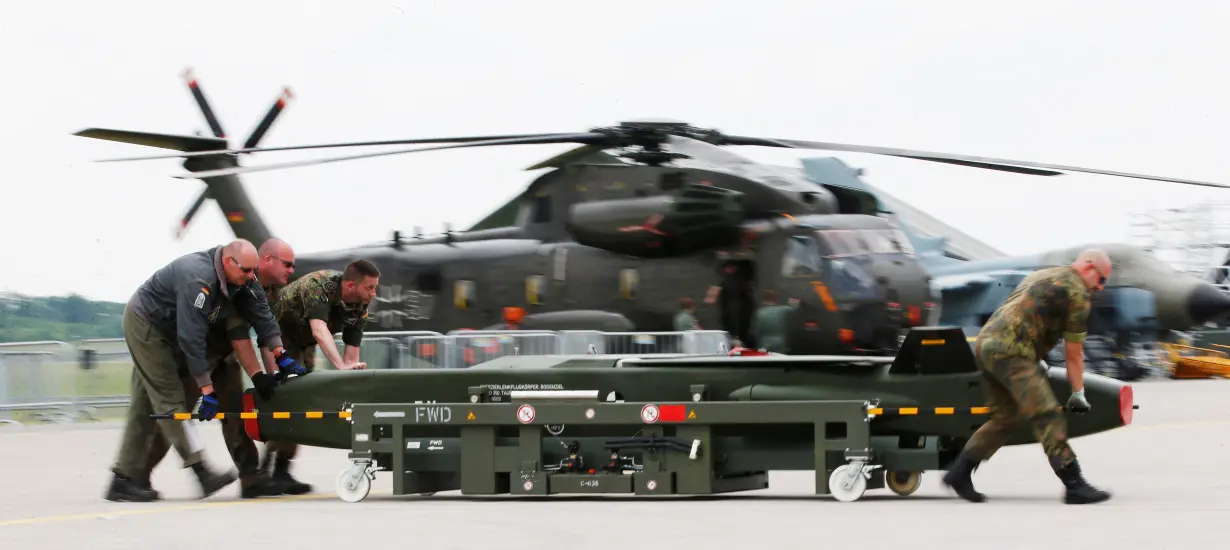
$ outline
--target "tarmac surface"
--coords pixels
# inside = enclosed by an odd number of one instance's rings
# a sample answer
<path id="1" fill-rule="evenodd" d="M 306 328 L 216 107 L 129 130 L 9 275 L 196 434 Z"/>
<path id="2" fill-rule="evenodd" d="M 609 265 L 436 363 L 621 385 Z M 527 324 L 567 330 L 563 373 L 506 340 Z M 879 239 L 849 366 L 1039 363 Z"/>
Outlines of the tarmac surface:
<path id="1" fill-rule="evenodd" d="M 922 489 L 910 497 L 898 497 L 885 489 L 870 491 L 859 501 L 846 503 L 814 495 L 810 472 L 773 472 L 768 490 L 724 496 L 639 499 L 628 497 L 515 499 L 511 497 L 464 497 L 455 491 L 430 497 L 392 497 L 390 475 L 379 472 L 370 496 L 360 503 L 342 503 L 334 492 L 335 478 L 348 464 L 345 450 L 301 448 L 295 471 L 299 478 L 316 486 L 313 495 L 241 500 L 237 483 L 204 500 L 198 500 L 193 479 L 173 451 L 154 474 L 153 483 L 166 500 L 154 503 L 110 503 L 102 498 L 121 431 L 116 424 L 0 428 L 0 549 L 131 549 L 143 542 L 180 548 L 260 547 L 265 548 L 363 548 L 366 542 L 426 549 L 598 549 L 649 546 L 660 548 L 815 548 L 819 546 L 962 549 L 1150 549 L 1229 548 L 1221 523 L 1230 511 L 1230 477 L 1221 477 L 1230 458 L 1229 380 L 1185 380 L 1136 383 L 1136 413 L 1132 426 L 1072 441 L 1091 484 L 1114 492 L 1112 501 L 1086 507 L 1061 504 L 1061 484 L 1050 470 L 1038 445 L 1005 448 L 975 474 L 976 486 L 991 499 L 983 504 L 969 504 L 944 491 L 936 472 L 924 474 Z M 218 429 L 209 428 L 206 454 L 211 465 L 231 467 Z"/>

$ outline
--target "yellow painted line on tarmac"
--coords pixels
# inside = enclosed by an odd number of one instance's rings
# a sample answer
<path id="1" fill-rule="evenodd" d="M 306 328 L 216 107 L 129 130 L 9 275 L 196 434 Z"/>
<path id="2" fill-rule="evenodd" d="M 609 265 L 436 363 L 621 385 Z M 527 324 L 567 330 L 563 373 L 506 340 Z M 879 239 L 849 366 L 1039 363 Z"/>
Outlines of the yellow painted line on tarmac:
<path id="1" fill-rule="evenodd" d="M 120 517 L 192 510 L 201 510 L 215 508 L 225 508 L 235 506 L 303 500 L 318 500 L 330 498 L 338 498 L 336 494 L 326 493 L 318 494 L 284 496 L 280 497 L 266 497 L 250 499 L 171 506 L 157 506 L 146 508 L 122 510 L 118 509 L 109 511 L 81 514 L 46 516 L 0 521 L 0 527 L 67 522 L 68 521 L 96 519 L 108 519 Z M 145 504 L 137 503 L 118 502 L 113 504 L 118 507 L 122 507 L 126 504 Z M 391 491 L 372 491 L 371 494 L 391 494 Z"/>

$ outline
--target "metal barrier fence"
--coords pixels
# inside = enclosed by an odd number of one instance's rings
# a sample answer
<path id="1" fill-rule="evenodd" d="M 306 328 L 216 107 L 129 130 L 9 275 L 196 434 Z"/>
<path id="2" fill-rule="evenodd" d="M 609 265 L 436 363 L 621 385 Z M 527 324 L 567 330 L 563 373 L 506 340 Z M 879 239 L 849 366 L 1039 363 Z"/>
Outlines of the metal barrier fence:
<path id="1" fill-rule="evenodd" d="M 428 331 L 372 332 L 364 336 L 361 357 L 371 369 L 433 368 L 464 368 L 504 356 L 521 355 L 633 354 L 638 355 L 685 354 L 725 354 L 731 345 L 729 335 L 722 331 L 615 333 L 592 331 L 503 331 L 469 330 L 444 334 Z M 56 341 L 0 343 L 0 425 L 25 421 L 67 422 L 98 418 L 101 409 L 127 407 L 132 373 L 132 361 L 123 338 L 85 340 L 73 343 Z M 318 348 L 316 361 L 317 369 L 332 370 L 332 365 Z M 339 335 L 335 341 L 341 351 L 343 345 Z M 251 382 L 244 376 L 246 388 Z"/>

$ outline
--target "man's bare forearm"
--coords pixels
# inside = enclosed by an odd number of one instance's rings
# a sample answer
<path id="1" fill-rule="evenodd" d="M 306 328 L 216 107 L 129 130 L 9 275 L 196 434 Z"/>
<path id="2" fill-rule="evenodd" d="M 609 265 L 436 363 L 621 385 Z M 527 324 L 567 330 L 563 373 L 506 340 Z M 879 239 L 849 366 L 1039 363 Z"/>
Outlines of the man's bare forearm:
<path id="1" fill-rule="evenodd" d="M 1083 390 L 1083 373 L 1084 369 L 1083 360 L 1083 346 L 1079 343 L 1065 342 L 1065 357 L 1067 376 L 1074 392 L 1078 392 Z"/>
<path id="2" fill-rule="evenodd" d="M 278 370 L 276 364 L 276 359 L 273 353 L 268 348 L 261 348 L 260 350 L 265 372 L 268 374 L 275 374 Z"/>
<path id="3" fill-rule="evenodd" d="M 360 356 L 360 347 L 356 346 L 346 345 L 344 352 L 344 362 L 347 364 L 351 364 L 359 362 Z"/>
<path id="4" fill-rule="evenodd" d="M 318 346 L 327 358 L 338 370 L 345 364 L 338 350 L 332 334 L 328 329 L 326 324 L 320 321 L 314 319 L 311 321 L 312 333 Z"/>
<path id="5" fill-rule="evenodd" d="M 237 360 L 249 377 L 253 376 L 261 371 L 261 365 L 258 361 L 255 349 L 250 339 L 246 339 L 240 340 L 233 340 L 232 345 L 235 351 Z"/>

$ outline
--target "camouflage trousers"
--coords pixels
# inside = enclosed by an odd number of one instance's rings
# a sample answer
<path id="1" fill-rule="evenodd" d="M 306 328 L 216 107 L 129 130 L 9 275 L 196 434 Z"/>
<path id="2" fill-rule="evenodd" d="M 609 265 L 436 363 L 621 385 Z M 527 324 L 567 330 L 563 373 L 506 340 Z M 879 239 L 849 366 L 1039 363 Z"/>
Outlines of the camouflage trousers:
<path id="1" fill-rule="evenodd" d="M 302 348 L 294 349 L 287 348 L 288 354 L 300 362 L 309 373 L 314 370 L 316 355 L 316 346 L 314 343 Z M 296 457 L 298 445 L 294 443 L 274 441 L 266 441 L 266 453 L 276 453 L 279 458 L 290 460 Z"/>
<path id="2" fill-rule="evenodd" d="M 990 418 L 972 435 L 964 450 L 979 460 L 988 460 L 1012 436 L 1024 421 L 1040 443 L 1053 469 L 1058 470 L 1075 461 L 1075 455 L 1067 441 L 1067 425 L 1049 382 L 1036 360 L 983 349 L 980 342 L 976 345 L 975 354 L 982 373 L 991 408 Z"/>

